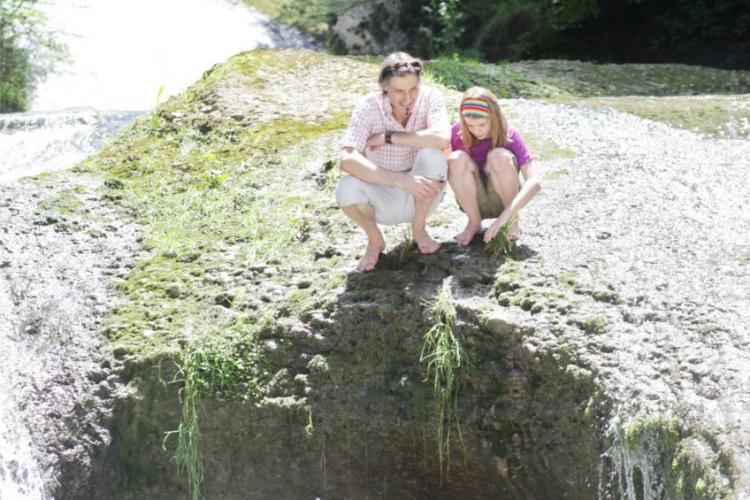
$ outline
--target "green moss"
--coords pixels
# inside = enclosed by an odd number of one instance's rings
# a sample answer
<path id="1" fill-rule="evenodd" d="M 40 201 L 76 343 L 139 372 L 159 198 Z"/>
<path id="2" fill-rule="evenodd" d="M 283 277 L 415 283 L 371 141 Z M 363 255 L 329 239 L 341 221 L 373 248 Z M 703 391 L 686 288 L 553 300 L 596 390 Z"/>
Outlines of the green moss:
<path id="1" fill-rule="evenodd" d="M 78 171 L 102 174 L 109 198 L 143 226 L 142 249 L 147 254 L 118 287 L 130 301 L 129 306 L 113 310 L 107 319 L 108 331 L 116 350 L 148 358 L 172 351 L 191 325 L 205 320 L 215 295 L 221 292 L 222 269 L 240 269 L 274 258 L 289 263 L 312 258 L 319 242 L 309 240 L 311 209 L 329 204 L 328 193 L 314 190 L 304 195 L 293 194 L 290 183 L 305 184 L 304 156 L 292 162 L 284 150 L 343 129 L 348 123 L 349 111 L 334 111 L 327 120 L 308 122 L 277 114 L 275 121 L 247 128 L 223 115 L 190 114 L 204 106 L 204 98 L 218 93 L 227 85 L 245 87 L 249 93 L 258 92 L 258 76 L 291 72 L 324 62 L 327 56 L 306 51 L 277 51 L 262 50 L 240 54 L 211 69 L 191 90 L 161 106 L 161 115 L 181 111 L 183 121 L 163 122 L 156 132 L 146 119 L 134 123 L 97 155 L 76 167 Z M 312 293 L 301 289 L 293 295 L 287 307 L 295 315 L 311 305 Z M 329 286 L 338 286 L 343 278 L 337 274 Z M 208 318 L 208 326 L 220 324 L 223 319 Z M 182 310 L 181 318 L 168 312 L 174 309 Z"/>
<path id="2" fill-rule="evenodd" d="M 254 140 L 257 145 L 277 149 L 288 147 L 301 142 L 310 140 L 322 134 L 345 129 L 351 116 L 350 111 L 341 111 L 335 113 L 327 120 L 315 123 L 294 121 L 289 117 L 281 117 L 270 124 L 259 127 L 255 132 Z"/>
<path id="3" fill-rule="evenodd" d="M 543 161 L 547 161 L 559 159 L 568 159 L 576 157 L 577 153 L 562 147 L 552 140 L 531 133 L 524 134 L 524 139 L 528 144 L 534 158 Z"/>
<path id="4" fill-rule="evenodd" d="M 567 98 L 572 97 L 638 95 L 683 95 L 725 93 L 741 94 L 750 92 L 750 72 L 723 70 L 694 66 L 667 64 L 598 64 L 573 61 L 527 61 L 496 65 L 447 58 L 434 60 L 426 65 L 427 69 L 434 74 L 436 79 L 445 85 L 462 91 L 473 85 L 479 85 L 489 88 L 499 97 Z"/>
<path id="5" fill-rule="evenodd" d="M 574 271 L 563 271 L 558 274 L 557 281 L 558 285 L 568 288 L 574 288 L 577 284 L 576 279 L 578 274 Z"/>
<path id="6" fill-rule="evenodd" d="M 594 334 L 602 333 L 605 329 L 606 325 L 606 321 L 604 317 L 598 316 L 577 320 L 577 325 L 584 331 L 587 333 Z"/>
<path id="7" fill-rule="evenodd" d="M 613 109 L 648 119 L 665 123 L 677 128 L 692 130 L 713 137 L 746 139 L 750 137 L 750 98 L 746 95 L 726 96 L 728 97 L 714 95 L 709 97 L 638 97 L 592 98 L 581 100 L 576 100 L 576 104 L 599 108 Z"/>
<path id="8" fill-rule="evenodd" d="M 597 301 L 601 302 L 605 302 L 613 304 L 618 304 L 622 302 L 620 298 L 617 293 L 607 290 L 596 290 L 591 293 L 592 298 Z"/>
<path id="9" fill-rule="evenodd" d="M 543 176 L 545 180 L 553 180 L 561 178 L 569 175 L 570 174 L 569 170 L 565 169 L 555 169 L 557 170 L 546 171 Z"/>
<path id="10" fill-rule="evenodd" d="M 41 200 L 38 205 L 39 209 L 45 211 L 60 214 L 66 214 L 73 213 L 84 214 L 90 211 L 81 200 L 80 195 L 86 192 L 85 186 L 80 185 L 76 185 L 65 189 L 55 195 Z"/>
<path id="11" fill-rule="evenodd" d="M 700 497 L 705 497 L 705 496 L 707 492 L 707 485 L 703 478 L 699 478 L 696 482 L 695 487 L 695 493 Z"/>

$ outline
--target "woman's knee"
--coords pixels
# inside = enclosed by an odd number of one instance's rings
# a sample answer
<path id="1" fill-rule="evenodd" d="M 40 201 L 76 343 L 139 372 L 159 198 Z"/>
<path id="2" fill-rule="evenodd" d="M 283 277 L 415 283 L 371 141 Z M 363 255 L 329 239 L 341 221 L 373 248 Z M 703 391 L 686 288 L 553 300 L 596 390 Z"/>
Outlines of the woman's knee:
<path id="1" fill-rule="evenodd" d="M 448 158 L 448 167 L 449 175 L 465 175 L 473 173 L 473 162 L 470 157 L 464 150 L 452 151 Z"/>
<path id="2" fill-rule="evenodd" d="M 504 173 L 511 172 L 515 172 L 515 158 L 513 153 L 504 148 L 494 148 L 488 153 L 487 162 L 487 170 L 490 172 Z"/>

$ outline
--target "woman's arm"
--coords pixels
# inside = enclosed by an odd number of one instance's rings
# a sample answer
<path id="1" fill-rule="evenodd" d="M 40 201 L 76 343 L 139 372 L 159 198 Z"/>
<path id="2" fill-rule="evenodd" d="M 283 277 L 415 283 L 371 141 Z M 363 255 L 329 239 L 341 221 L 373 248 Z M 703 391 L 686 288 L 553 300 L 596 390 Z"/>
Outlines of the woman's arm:
<path id="1" fill-rule="evenodd" d="M 541 189 L 541 183 L 535 167 L 532 162 L 522 165 L 520 169 L 525 181 L 521 189 L 508 207 L 504 207 L 503 211 L 497 219 L 492 224 L 485 233 L 484 241 L 487 242 L 494 238 L 500 228 L 508 222 L 514 214 L 518 213 L 521 209 L 525 207 L 528 203 Z"/>

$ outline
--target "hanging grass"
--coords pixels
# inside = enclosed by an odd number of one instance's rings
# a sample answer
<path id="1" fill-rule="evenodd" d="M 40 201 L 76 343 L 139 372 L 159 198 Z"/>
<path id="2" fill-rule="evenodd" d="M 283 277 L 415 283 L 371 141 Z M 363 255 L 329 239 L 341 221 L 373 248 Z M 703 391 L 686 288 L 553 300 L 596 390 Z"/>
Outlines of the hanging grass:
<path id="1" fill-rule="evenodd" d="M 177 430 L 165 433 L 165 442 L 171 435 L 176 435 L 178 440 L 175 458 L 180 473 L 186 473 L 188 480 L 190 494 L 192 500 L 199 500 L 203 498 L 202 488 L 204 473 L 203 462 L 200 450 L 199 410 L 200 406 L 202 389 L 206 384 L 202 374 L 202 368 L 206 362 L 203 351 L 191 345 L 183 353 L 181 362 L 177 363 L 177 373 L 176 378 L 184 384 L 179 393 L 182 405 L 180 422 Z"/>
<path id="2" fill-rule="evenodd" d="M 427 308 L 426 313 L 433 326 L 425 333 L 419 361 L 426 366 L 426 381 L 433 378 L 437 418 L 437 431 L 436 436 L 441 482 L 444 474 L 449 475 L 452 431 L 454 427 L 463 446 L 459 420 L 457 416 L 457 406 L 461 365 L 468 365 L 468 358 L 460 340 L 453 330 L 456 317 L 456 312 L 448 279 L 443 284 L 437 295 L 433 299 L 424 301 Z"/>
<path id="3" fill-rule="evenodd" d="M 259 397 L 261 392 L 262 379 L 266 377 L 257 348 L 251 336 L 239 333 L 220 338 L 217 333 L 208 331 L 204 335 L 193 339 L 186 344 L 175 363 L 177 372 L 172 382 L 183 385 L 179 392 L 181 404 L 181 416 L 178 429 L 165 433 L 164 444 L 172 436 L 176 436 L 177 442 L 175 457 L 179 472 L 186 474 L 190 493 L 191 500 L 200 500 L 204 498 L 203 491 L 204 469 L 201 451 L 201 436 L 199 422 L 199 415 L 204 397 L 232 400 L 246 400 Z"/>

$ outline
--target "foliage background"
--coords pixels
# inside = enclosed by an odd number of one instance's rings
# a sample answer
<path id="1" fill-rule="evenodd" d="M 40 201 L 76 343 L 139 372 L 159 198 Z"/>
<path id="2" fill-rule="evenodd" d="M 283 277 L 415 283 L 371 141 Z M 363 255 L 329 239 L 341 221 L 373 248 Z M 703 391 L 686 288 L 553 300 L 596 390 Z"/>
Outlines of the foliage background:
<path id="1" fill-rule="evenodd" d="M 64 49 L 55 39 L 54 34 L 44 30 L 45 16 L 35 7 L 39 0 L 0 0 L 0 113 L 22 111 L 26 110 L 29 98 L 34 82 L 46 74 L 59 61 L 66 55 Z"/>
<path id="2" fill-rule="evenodd" d="M 744 69 L 750 67 L 750 0 L 423 0 L 397 0 L 400 11 L 398 28 L 409 36 L 411 51 L 424 58 L 457 54 L 461 57 L 487 62 L 513 61 L 527 59 L 556 58 L 615 63 L 660 62 L 685 63 L 727 68 Z M 305 30 L 325 38 L 325 32 L 346 9 L 363 1 L 351 0 L 280 0 L 269 10 L 265 0 L 247 2 Z M 367 0 L 380 4 L 385 0 Z"/>

